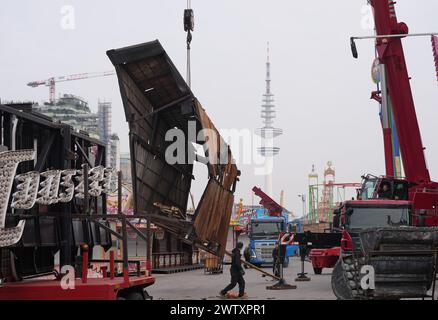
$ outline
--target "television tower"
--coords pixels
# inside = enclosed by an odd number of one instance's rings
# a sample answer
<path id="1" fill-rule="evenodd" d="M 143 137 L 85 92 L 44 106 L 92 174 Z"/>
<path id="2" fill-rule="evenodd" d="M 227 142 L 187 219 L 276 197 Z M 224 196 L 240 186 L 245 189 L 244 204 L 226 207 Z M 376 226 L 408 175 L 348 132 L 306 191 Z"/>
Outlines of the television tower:
<path id="1" fill-rule="evenodd" d="M 273 162 L 274 156 L 279 155 L 280 148 L 274 146 L 274 138 L 282 134 L 283 133 L 282 129 L 274 128 L 273 125 L 276 114 L 274 102 L 274 96 L 271 92 L 270 61 L 269 43 L 268 41 L 267 48 L 266 77 L 266 91 L 263 97 L 263 101 L 261 113 L 262 122 L 264 126 L 257 130 L 257 134 L 261 136 L 262 140 L 262 145 L 258 149 L 259 154 L 265 158 L 265 193 L 272 197 L 273 195 L 272 184 Z"/>

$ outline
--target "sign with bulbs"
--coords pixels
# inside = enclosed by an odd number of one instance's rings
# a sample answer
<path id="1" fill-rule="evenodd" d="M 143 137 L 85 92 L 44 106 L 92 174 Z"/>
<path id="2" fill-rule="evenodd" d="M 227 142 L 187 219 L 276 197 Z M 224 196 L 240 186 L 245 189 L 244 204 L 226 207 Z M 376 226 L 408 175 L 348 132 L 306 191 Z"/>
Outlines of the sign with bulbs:
<path id="1" fill-rule="evenodd" d="M 21 220 L 16 227 L 10 228 L 6 228 L 6 217 L 9 201 L 13 186 L 14 180 L 17 182 L 16 189 L 12 195 L 11 204 L 11 208 L 15 209 L 28 210 L 33 208 L 36 204 L 45 205 L 49 205 L 59 203 L 68 203 L 75 197 L 80 199 L 84 199 L 84 171 L 75 169 L 57 170 L 49 170 L 41 173 L 36 171 L 27 172 L 16 176 L 16 172 L 18 165 L 22 162 L 34 160 L 36 155 L 35 150 L 17 150 L 0 152 L 0 248 L 11 246 L 19 242 L 22 236 L 25 224 L 25 220 Z M 99 197 L 102 193 L 106 194 L 110 194 L 116 191 L 117 187 L 117 173 L 115 169 L 98 166 L 88 170 L 88 183 L 89 187 L 88 194 L 91 197 Z"/>

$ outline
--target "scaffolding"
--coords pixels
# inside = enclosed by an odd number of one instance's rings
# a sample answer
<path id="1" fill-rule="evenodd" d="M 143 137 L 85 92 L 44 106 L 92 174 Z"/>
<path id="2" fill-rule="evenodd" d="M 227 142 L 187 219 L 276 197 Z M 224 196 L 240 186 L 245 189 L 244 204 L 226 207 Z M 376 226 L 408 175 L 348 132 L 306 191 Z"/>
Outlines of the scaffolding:
<path id="1" fill-rule="evenodd" d="M 319 176 L 315 170 L 315 166 L 312 166 L 312 172 L 308 175 L 309 181 L 309 204 L 308 223 L 331 223 L 333 216 L 333 212 L 338 205 L 346 200 L 347 194 L 347 189 L 352 188 L 361 188 L 361 183 L 336 183 L 335 179 L 336 173 L 332 162 L 329 161 L 324 171 L 324 180 L 320 185 L 319 180 Z"/>

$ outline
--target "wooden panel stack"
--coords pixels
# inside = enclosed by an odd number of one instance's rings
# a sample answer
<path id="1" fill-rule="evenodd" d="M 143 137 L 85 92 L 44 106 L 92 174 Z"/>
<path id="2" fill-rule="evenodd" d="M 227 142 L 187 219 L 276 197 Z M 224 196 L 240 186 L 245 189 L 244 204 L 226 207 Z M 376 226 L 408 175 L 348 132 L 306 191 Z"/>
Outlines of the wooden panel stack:
<path id="1" fill-rule="evenodd" d="M 320 222 L 322 223 L 317 223 L 303 224 L 303 230 L 304 232 L 309 231 L 315 233 L 324 233 L 326 229 L 328 229 L 330 228 L 330 224 L 325 222 Z"/>

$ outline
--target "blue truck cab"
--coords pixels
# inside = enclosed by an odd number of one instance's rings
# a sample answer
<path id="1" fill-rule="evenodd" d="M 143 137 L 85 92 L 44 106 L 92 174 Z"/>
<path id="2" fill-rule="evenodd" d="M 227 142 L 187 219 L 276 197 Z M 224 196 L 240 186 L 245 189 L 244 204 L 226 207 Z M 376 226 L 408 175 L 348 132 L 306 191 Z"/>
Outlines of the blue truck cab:
<path id="1" fill-rule="evenodd" d="M 246 260 L 257 266 L 273 265 L 273 251 L 277 243 L 280 232 L 286 232 L 288 228 L 288 221 L 287 214 L 279 217 L 274 217 L 259 215 L 252 218 L 248 227 L 249 244 L 247 248 L 245 248 L 244 255 Z M 286 257 L 284 266 L 287 267 L 289 262 L 289 258 L 295 255 L 297 250 L 299 249 L 297 245 L 288 245 L 286 249 Z"/>

